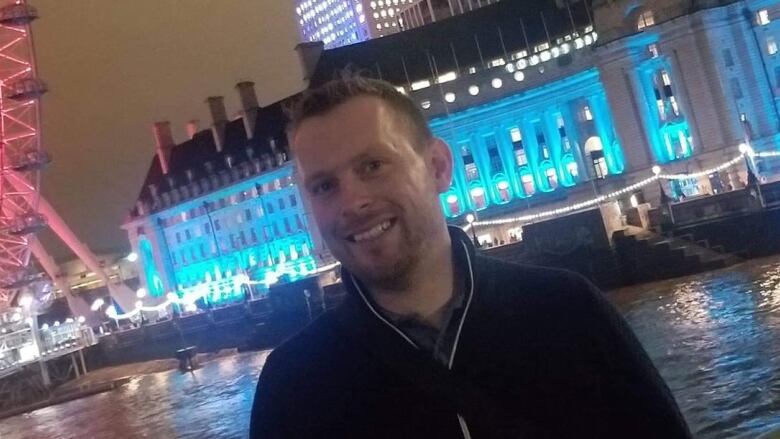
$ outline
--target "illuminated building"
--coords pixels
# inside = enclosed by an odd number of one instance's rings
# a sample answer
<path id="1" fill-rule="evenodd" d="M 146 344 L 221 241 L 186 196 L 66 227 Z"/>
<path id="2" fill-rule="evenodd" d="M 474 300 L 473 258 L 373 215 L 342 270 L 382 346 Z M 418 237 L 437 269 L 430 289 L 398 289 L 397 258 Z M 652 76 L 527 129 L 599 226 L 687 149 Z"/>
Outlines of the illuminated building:
<path id="1" fill-rule="evenodd" d="M 295 12 L 302 42 L 312 42 L 321 41 L 328 49 L 347 45 L 399 32 L 400 30 L 409 29 L 472 10 L 499 0 L 296 0 Z"/>
<path id="2" fill-rule="evenodd" d="M 755 171 L 765 180 L 778 179 L 780 168 L 776 155 L 780 141 L 778 106 L 780 75 L 777 40 L 780 36 L 780 1 L 691 2 L 674 0 L 654 1 L 594 1 L 590 9 L 582 2 L 534 3 L 508 0 L 409 31 L 337 50 L 324 51 L 309 74 L 313 85 L 332 78 L 332 70 L 351 64 L 392 83 L 418 103 L 428 117 L 434 132 L 451 146 L 456 167 L 452 188 L 441 196 L 442 209 L 454 224 L 464 224 L 467 213 L 476 213 L 481 234 L 507 242 L 511 235 L 522 236 L 522 223 L 571 211 L 580 206 L 596 206 L 605 195 L 613 195 L 625 209 L 646 202 L 659 206 L 660 185 L 651 184 L 654 166 L 660 166 L 662 175 L 683 174 L 692 178 L 668 178 L 664 190 L 675 199 L 696 197 L 744 187 L 747 179 L 739 145 L 747 142 L 757 153 Z M 707 173 L 725 163 L 733 164 Z"/>
<path id="3" fill-rule="evenodd" d="M 174 145 L 169 123 L 160 121 L 154 125 L 157 151 L 135 208 L 123 226 L 143 272 L 140 277 L 145 306 L 170 300 L 173 293 L 202 307 L 243 300 L 250 294 L 261 293 L 279 280 L 292 280 L 314 273 L 327 257 L 301 199 L 286 152 L 285 118 L 281 102 L 259 109 L 252 82 L 237 84 L 243 106 L 242 117 L 228 122 L 222 97 L 208 98 L 213 122 L 211 129 L 199 130 L 195 121 L 188 125 L 189 140 Z"/>

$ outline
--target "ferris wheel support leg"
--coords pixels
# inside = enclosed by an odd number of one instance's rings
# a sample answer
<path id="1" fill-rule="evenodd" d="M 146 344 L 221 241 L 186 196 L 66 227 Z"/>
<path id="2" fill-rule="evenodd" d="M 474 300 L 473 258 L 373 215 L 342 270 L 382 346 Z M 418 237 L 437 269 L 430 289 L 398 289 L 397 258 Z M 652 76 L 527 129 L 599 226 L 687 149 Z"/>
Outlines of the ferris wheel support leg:
<path id="1" fill-rule="evenodd" d="M 88 303 L 81 297 L 76 297 L 72 292 L 69 283 L 60 276 L 58 267 L 56 263 L 37 238 L 31 238 L 29 243 L 31 251 L 49 277 L 53 280 L 54 286 L 62 292 L 66 299 L 70 310 L 74 317 L 84 316 L 88 324 L 92 327 L 97 326 L 100 322 L 99 316 L 95 316 Z"/>
<path id="2" fill-rule="evenodd" d="M 112 297 L 121 308 L 126 311 L 134 309 L 135 299 L 135 293 L 128 287 L 122 283 L 112 283 L 101 267 L 94 255 L 85 244 L 80 241 L 72 230 L 42 195 L 32 199 L 35 195 L 31 194 L 28 203 L 34 206 L 37 201 L 38 212 L 45 217 L 50 227 L 65 244 L 76 254 L 79 259 L 105 283 Z M 15 189 L 22 192 L 30 185 L 23 176 L 15 172 L 11 172 L 7 179 Z"/>

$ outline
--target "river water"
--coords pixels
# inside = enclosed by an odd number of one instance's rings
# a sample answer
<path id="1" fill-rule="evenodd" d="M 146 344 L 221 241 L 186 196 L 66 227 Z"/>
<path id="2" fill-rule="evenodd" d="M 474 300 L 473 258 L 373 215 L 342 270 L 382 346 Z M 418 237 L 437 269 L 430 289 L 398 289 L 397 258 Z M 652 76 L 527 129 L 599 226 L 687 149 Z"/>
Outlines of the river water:
<path id="1" fill-rule="evenodd" d="M 728 269 L 697 276 L 637 286 L 608 293 L 611 299 L 626 317 L 671 388 L 697 438 L 751 438 L 780 425 L 780 256 L 751 262 Z M 136 378 L 118 390 L 78 400 L 0 421 L 0 439 L 76 438 L 80 439 L 143 438 L 246 438 L 256 378 L 265 360 L 266 353 L 247 353 L 207 363 L 193 374 L 182 374 L 176 371 L 153 374 Z"/>

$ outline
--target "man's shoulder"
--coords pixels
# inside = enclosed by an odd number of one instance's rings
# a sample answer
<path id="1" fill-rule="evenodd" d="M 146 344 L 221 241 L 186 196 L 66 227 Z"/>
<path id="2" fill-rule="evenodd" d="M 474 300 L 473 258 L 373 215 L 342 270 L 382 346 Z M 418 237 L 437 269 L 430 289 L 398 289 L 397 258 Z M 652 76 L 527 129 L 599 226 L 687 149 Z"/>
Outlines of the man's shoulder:
<path id="1" fill-rule="evenodd" d="M 275 361 L 283 361 L 290 364 L 296 364 L 300 362 L 305 365 L 309 360 L 322 354 L 323 348 L 334 341 L 333 327 L 334 323 L 332 313 L 325 313 L 306 326 L 298 332 L 276 347 L 269 358 Z"/>
<path id="2" fill-rule="evenodd" d="M 592 304 L 603 300 L 602 293 L 590 281 L 580 274 L 562 269 L 515 263 L 480 255 L 476 258 L 475 267 L 478 286 L 487 290 L 488 295 L 499 301 L 502 306 L 512 303 L 521 303 L 525 306 L 550 306 L 557 307 L 564 304 L 568 306 L 575 304 L 583 305 Z"/>

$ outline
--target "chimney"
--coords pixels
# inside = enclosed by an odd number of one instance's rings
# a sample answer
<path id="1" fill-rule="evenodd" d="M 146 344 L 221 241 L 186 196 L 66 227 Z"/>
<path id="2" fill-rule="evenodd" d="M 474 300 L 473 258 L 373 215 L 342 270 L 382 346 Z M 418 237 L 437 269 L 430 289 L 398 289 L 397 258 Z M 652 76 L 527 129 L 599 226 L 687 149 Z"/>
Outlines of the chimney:
<path id="1" fill-rule="evenodd" d="M 308 80 L 312 78 L 324 48 L 324 43 L 320 41 L 316 42 L 306 42 L 298 44 L 295 48 L 299 58 L 304 75 L 303 79 Z"/>
<path id="2" fill-rule="evenodd" d="M 157 154 L 163 174 L 168 174 L 169 170 L 169 166 L 170 154 L 174 144 L 173 138 L 171 130 L 170 122 L 166 121 L 161 121 L 153 123 L 153 132 L 155 137 Z"/>
<path id="3" fill-rule="evenodd" d="M 213 96 L 207 98 L 206 103 L 208 104 L 212 119 L 212 130 L 216 147 L 218 152 L 221 152 L 224 146 L 225 134 L 225 128 L 228 122 L 223 96 Z"/>
<path id="4" fill-rule="evenodd" d="M 255 134 L 255 128 L 259 107 L 258 101 L 254 86 L 254 82 L 248 81 L 243 81 L 236 84 L 236 88 L 238 91 L 242 106 L 242 115 L 247 136 L 248 139 L 252 139 Z"/>
<path id="5" fill-rule="evenodd" d="M 186 131 L 189 138 L 189 139 L 193 139 L 195 135 L 200 129 L 199 125 L 200 121 L 196 119 L 195 119 L 188 121 L 186 125 Z"/>

